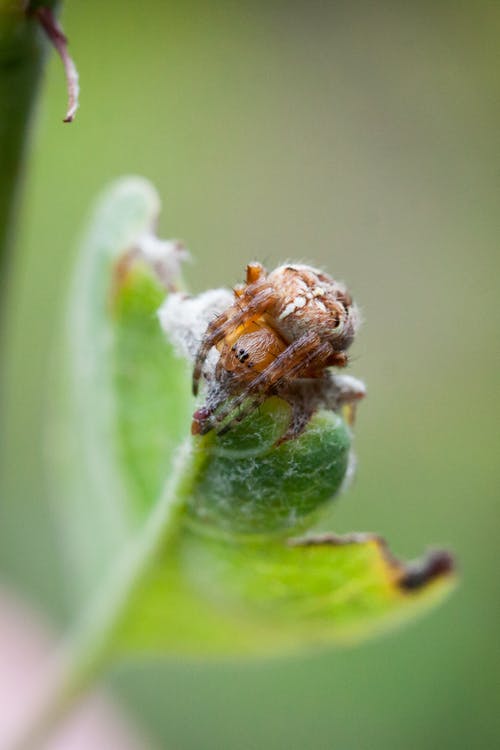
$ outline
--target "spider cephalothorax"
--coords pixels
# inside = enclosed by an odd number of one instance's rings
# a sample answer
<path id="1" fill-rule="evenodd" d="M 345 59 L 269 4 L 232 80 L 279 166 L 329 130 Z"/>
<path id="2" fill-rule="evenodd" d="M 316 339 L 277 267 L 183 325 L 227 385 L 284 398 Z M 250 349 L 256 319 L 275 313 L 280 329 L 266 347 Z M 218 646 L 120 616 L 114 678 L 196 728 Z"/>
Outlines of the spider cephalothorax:
<path id="1" fill-rule="evenodd" d="M 235 421 L 239 421 L 271 395 L 277 394 L 287 399 L 287 394 L 296 391 L 296 381 L 306 378 L 325 378 L 327 368 L 332 366 L 343 367 L 348 363 L 346 351 L 352 342 L 358 326 L 357 309 L 345 287 L 324 273 L 306 265 L 283 265 L 268 274 L 260 264 L 252 263 L 247 266 L 246 283 L 235 288 L 233 304 L 220 314 L 208 325 L 195 359 L 193 377 L 193 390 L 196 395 L 204 361 L 214 346 L 219 352 L 215 375 L 218 384 L 224 384 L 217 392 L 218 396 L 194 414 L 193 431 L 204 433 L 214 428 L 221 432 L 227 430 Z M 239 409 L 235 417 L 228 423 L 221 425 L 235 409 Z"/>

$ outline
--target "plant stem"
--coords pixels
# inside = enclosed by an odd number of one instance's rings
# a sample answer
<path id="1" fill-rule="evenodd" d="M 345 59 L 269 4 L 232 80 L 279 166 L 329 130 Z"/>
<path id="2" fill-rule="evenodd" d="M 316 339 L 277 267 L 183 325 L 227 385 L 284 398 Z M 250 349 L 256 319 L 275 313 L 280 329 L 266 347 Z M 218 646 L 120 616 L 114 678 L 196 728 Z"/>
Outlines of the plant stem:
<path id="1" fill-rule="evenodd" d="M 46 52 L 48 46 L 35 16 L 29 13 L 20 0 L 0 0 L 0 207 L 0 298 L 5 305 L 5 288 L 13 236 L 13 227 L 16 214 L 28 138 Z M 57 6 L 56 2 L 47 0 L 44 4 L 51 7 Z"/>
<path id="2" fill-rule="evenodd" d="M 21 735 L 10 750 L 36 750 L 69 712 L 90 686 L 108 666 L 112 659 L 113 635 L 127 609 L 130 600 L 145 573 L 159 552 L 175 542 L 181 519 L 186 497 L 190 490 L 193 474 L 192 463 L 194 458 L 190 443 L 186 442 L 181 446 L 171 475 L 152 513 L 135 541 L 125 550 L 125 554 L 117 563 L 95 601 L 80 622 L 72 638 L 62 651 L 56 662 L 56 674 L 44 699 L 24 722 Z"/>
<path id="3" fill-rule="evenodd" d="M 20 0 L 0 0 L 0 423 L 2 418 L 5 395 L 3 359 L 7 326 L 6 317 L 9 304 L 8 285 L 11 273 L 12 249 L 15 239 L 15 224 L 17 216 L 24 166 L 32 119 L 48 45 L 39 27 L 39 21 L 30 13 L 33 3 L 25 3 Z M 4 432 L 0 431 L 0 460 L 3 459 Z M 53 8 L 58 6 L 58 0 L 47 0 L 46 5 Z"/>

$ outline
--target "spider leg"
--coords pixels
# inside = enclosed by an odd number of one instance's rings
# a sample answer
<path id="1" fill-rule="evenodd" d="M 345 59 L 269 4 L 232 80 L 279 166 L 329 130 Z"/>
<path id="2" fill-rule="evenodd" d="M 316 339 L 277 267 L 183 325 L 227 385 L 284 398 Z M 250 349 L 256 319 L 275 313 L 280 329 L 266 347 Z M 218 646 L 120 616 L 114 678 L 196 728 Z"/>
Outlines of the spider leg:
<path id="1" fill-rule="evenodd" d="M 247 265 L 246 270 L 246 280 L 244 284 L 237 285 L 234 289 L 235 294 L 237 297 L 241 297 L 245 295 L 245 293 L 249 286 L 262 281 L 267 275 L 266 271 L 262 265 L 258 262 L 252 262 Z"/>
<path id="2" fill-rule="evenodd" d="M 291 408 L 291 416 L 287 431 L 277 440 L 276 447 L 290 440 L 298 437 L 304 432 L 311 417 L 314 412 L 314 408 L 305 408 L 304 403 L 297 403 L 292 399 L 282 396 L 289 404 Z"/>
<path id="3" fill-rule="evenodd" d="M 264 267 L 258 262 L 252 262 L 247 265 L 246 270 L 246 284 L 249 285 L 261 280 L 266 274 Z"/>
<path id="4" fill-rule="evenodd" d="M 217 428 L 215 428 L 218 435 L 222 435 L 226 433 L 236 424 L 240 423 L 256 409 L 263 404 L 269 394 L 263 392 L 259 394 L 255 394 L 247 399 L 247 403 L 243 407 L 239 409 L 236 415 L 227 423 Z M 215 421 L 217 421 L 217 415 L 215 415 Z M 213 425 L 208 429 L 214 429 Z"/>
<path id="5" fill-rule="evenodd" d="M 264 370 L 247 385 L 240 395 L 227 401 L 225 405 L 213 416 L 213 421 L 219 423 L 225 420 L 233 410 L 239 407 L 252 394 L 262 390 L 266 394 L 282 380 L 297 377 L 302 371 L 312 367 L 316 363 L 324 360 L 331 354 L 331 345 L 327 343 L 321 343 L 318 335 L 314 333 L 307 333 L 292 343 Z"/>
<path id="6" fill-rule="evenodd" d="M 267 310 L 274 301 L 275 293 L 272 287 L 264 285 L 252 291 L 250 286 L 245 292 L 243 299 L 249 298 L 241 304 L 234 304 L 210 323 L 196 355 L 193 372 L 193 394 L 197 394 L 199 381 L 203 364 L 211 348 L 224 338 L 229 331 L 233 330 L 250 318 Z"/>
<path id="7" fill-rule="evenodd" d="M 325 363 L 325 367 L 326 366 L 346 367 L 349 361 L 348 356 L 344 351 L 331 351 L 330 355 Z"/>
<path id="8" fill-rule="evenodd" d="M 313 402 L 291 396 L 285 382 L 291 378 L 308 377 L 312 371 L 319 370 L 331 365 L 344 366 L 343 359 L 337 360 L 337 352 L 332 353 L 331 344 L 325 343 L 306 356 L 274 383 L 272 391 L 289 403 L 292 411 L 289 427 L 282 437 L 278 440 L 276 446 L 298 436 L 304 431 L 310 418 L 318 406 Z M 364 387 L 357 382 L 346 377 L 339 376 L 344 386 L 345 393 L 340 396 L 339 403 L 335 402 L 335 407 L 342 405 L 342 411 L 348 424 L 354 424 L 356 402 L 365 395 Z M 262 404 L 270 394 L 267 390 L 259 392 L 252 398 L 247 398 L 243 406 L 231 420 L 215 431 L 220 435 L 230 430 L 235 424 L 240 422 Z M 218 414 L 211 415 L 212 421 L 218 422 Z M 235 404 L 233 399 L 231 410 Z M 282 384 L 286 388 L 279 388 Z"/>
<path id="9" fill-rule="evenodd" d="M 270 394 L 269 391 L 275 392 L 290 403 L 292 414 L 290 425 L 285 435 L 279 440 L 278 444 L 298 435 L 307 425 L 307 416 L 302 407 L 295 403 L 293 399 L 288 398 L 279 391 L 280 381 L 300 377 L 304 371 L 314 366 L 321 367 L 331 357 L 331 346 L 327 343 L 323 343 L 309 354 L 303 354 L 297 363 L 275 380 L 272 387 L 258 392 L 252 397 L 247 392 L 234 399 L 228 404 L 229 410 L 223 409 L 211 416 L 211 421 L 216 423 L 215 425 L 217 434 L 224 434 L 235 424 L 240 422 L 265 401 Z M 232 420 L 217 429 L 216 424 L 221 422 L 235 409 L 239 407 L 241 401 L 242 406 Z"/>

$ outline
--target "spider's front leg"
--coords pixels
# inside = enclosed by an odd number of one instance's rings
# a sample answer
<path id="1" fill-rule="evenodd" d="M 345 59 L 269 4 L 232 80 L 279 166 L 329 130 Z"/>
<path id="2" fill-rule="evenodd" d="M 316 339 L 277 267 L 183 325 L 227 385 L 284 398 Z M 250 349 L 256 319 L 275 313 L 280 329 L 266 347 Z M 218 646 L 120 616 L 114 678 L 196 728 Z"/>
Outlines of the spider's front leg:
<path id="1" fill-rule="evenodd" d="M 255 261 L 248 264 L 246 268 L 246 284 L 249 285 L 253 284 L 264 279 L 266 275 L 266 271 L 260 262 Z"/>
<path id="2" fill-rule="evenodd" d="M 270 365 L 251 381 L 237 397 L 228 400 L 224 406 L 212 416 L 210 429 L 225 420 L 234 410 L 240 408 L 248 399 L 248 402 L 228 424 L 217 430 L 219 434 L 224 433 L 236 422 L 241 421 L 275 390 L 281 380 L 286 381 L 300 376 L 302 372 L 315 367 L 320 367 L 331 355 L 331 344 L 322 342 L 316 333 L 310 332 L 301 337 L 288 346 Z"/>
<path id="3" fill-rule="evenodd" d="M 196 356 L 193 372 L 193 394 L 197 395 L 203 364 L 210 350 L 230 332 L 250 319 L 265 312 L 275 302 L 275 293 L 272 287 L 267 285 L 260 286 L 257 282 L 254 288 L 248 287 L 240 298 L 227 310 L 215 318 L 209 325 Z"/>

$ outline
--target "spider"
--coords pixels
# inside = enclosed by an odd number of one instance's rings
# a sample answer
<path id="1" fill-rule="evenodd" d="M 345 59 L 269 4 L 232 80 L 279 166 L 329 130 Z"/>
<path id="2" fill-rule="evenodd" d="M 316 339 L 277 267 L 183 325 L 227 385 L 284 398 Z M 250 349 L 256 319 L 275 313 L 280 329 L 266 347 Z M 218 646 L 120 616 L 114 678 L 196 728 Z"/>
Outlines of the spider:
<path id="1" fill-rule="evenodd" d="M 203 435 L 213 429 L 221 435 L 253 411 L 271 395 L 280 395 L 292 403 L 297 400 L 298 386 L 303 379 L 322 379 L 328 382 L 328 367 L 346 367 L 348 360 L 346 351 L 353 341 L 359 322 L 357 309 L 345 287 L 326 274 L 307 265 L 283 265 L 268 273 L 260 263 L 254 262 L 247 266 L 245 283 L 234 288 L 234 302 L 208 325 L 195 358 L 193 374 L 193 391 L 196 396 L 204 362 L 214 346 L 220 354 L 215 370 L 215 381 L 223 386 L 194 414 L 192 431 Z M 361 396 L 351 394 L 343 402 L 353 401 Z"/>

